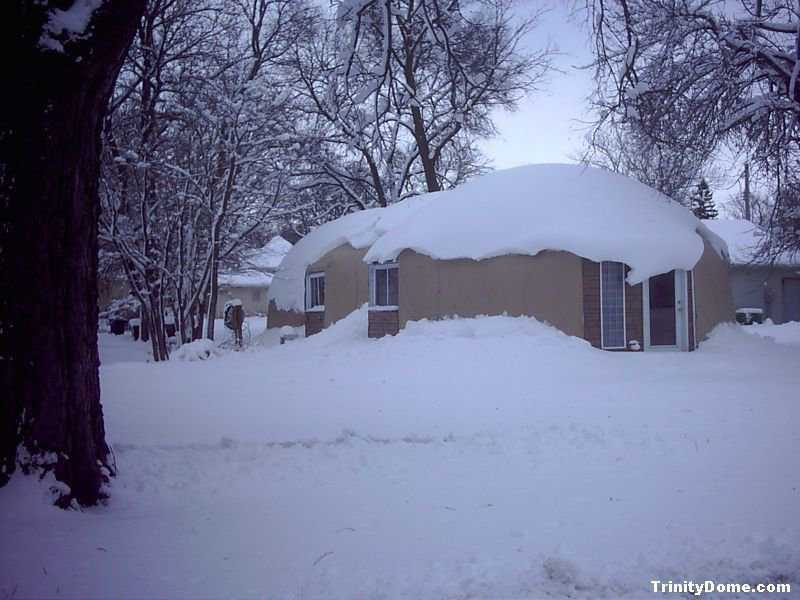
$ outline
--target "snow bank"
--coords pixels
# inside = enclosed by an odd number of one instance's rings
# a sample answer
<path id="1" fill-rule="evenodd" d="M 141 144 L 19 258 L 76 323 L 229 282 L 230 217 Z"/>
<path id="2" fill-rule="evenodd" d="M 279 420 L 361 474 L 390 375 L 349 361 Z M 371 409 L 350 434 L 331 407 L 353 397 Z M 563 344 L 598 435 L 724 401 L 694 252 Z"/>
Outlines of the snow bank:
<path id="1" fill-rule="evenodd" d="M 171 354 L 171 358 L 178 360 L 191 361 L 206 360 L 220 354 L 213 340 L 201 339 L 183 345 Z"/>
<path id="2" fill-rule="evenodd" d="M 607 260 L 622 261 L 632 267 L 627 279 L 632 283 L 674 269 L 692 269 L 702 255 L 705 237 L 720 255 L 726 255 L 725 243 L 710 231 L 687 209 L 644 184 L 612 172 L 580 165 L 542 164 L 499 171 L 474 179 L 452 190 L 419 196 L 384 209 L 374 209 L 348 215 L 318 228 L 303 239 L 289 252 L 274 280 L 270 294 L 279 309 L 302 311 L 305 269 L 327 252 L 345 243 L 357 248 L 369 248 L 364 262 L 382 262 L 395 259 L 403 250 L 410 249 L 438 260 L 465 258 L 479 260 L 509 254 L 535 255 L 544 250 L 564 250 L 596 261 Z"/>
<path id="3" fill-rule="evenodd" d="M 518 339 L 533 338 L 539 347 L 559 347 L 591 350 L 591 345 L 584 339 L 570 336 L 555 327 L 531 317 L 519 317 L 479 315 L 473 318 L 452 317 L 441 320 L 429 320 L 409 321 L 396 337 L 402 339 L 419 337 L 434 339 L 457 338 L 479 338 L 483 339 L 512 338 Z"/>
<path id="4" fill-rule="evenodd" d="M 753 329 L 721 325 L 696 353 L 601 353 L 530 318 L 491 317 L 415 323 L 398 336 L 368 340 L 359 310 L 319 335 L 280 346 L 275 328 L 272 347 L 224 355 L 214 361 L 111 364 L 100 369 L 106 429 L 118 466 L 108 505 L 82 511 L 61 511 L 48 506 L 50 481 L 16 475 L 0 492 L 0 540 L 9 540 L 0 556 L 0 598 L 251 598 L 574 598 L 654 598 L 649 581 L 790 582 L 796 598 L 800 556 L 798 350 L 746 333 Z"/>
<path id="5" fill-rule="evenodd" d="M 794 321 L 775 325 L 769 318 L 764 324 L 754 324 L 749 326 L 741 327 L 744 332 L 762 337 L 766 339 L 770 339 L 779 344 L 787 345 L 800 346 L 800 322 Z"/>

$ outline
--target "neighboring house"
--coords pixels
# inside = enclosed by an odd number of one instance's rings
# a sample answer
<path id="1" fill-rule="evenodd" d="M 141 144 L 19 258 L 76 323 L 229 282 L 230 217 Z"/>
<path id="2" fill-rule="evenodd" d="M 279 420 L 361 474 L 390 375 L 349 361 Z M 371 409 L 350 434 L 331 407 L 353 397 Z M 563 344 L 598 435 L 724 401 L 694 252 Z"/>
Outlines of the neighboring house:
<path id="1" fill-rule="evenodd" d="M 758 250 L 762 239 L 758 226 L 746 220 L 740 219 L 725 220 L 721 219 L 703 222 L 727 243 L 731 258 L 731 272 L 730 276 L 734 301 L 736 309 L 758 309 L 763 311 L 764 318 L 770 318 L 776 323 L 791 321 L 800 321 L 800 255 L 781 254 L 772 263 L 758 258 Z"/>
<path id="2" fill-rule="evenodd" d="M 268 327 L 306 324 L 306 335 L 313 335 L 368 301 L 369 309 L 368 336 L 375 337 L 397 333 L 410 320 L 502 314 L 531 316 L 607 350 L 694 349 L 717 323 L 734 320 L 725 243 L 684 207 L 637 181 L 603 170 L 576 165 L 534 165 L 483 175 L 453 190 L 414 197 L 390 207 L 352 213 L 316 229 L 299 241 L 286 257 L 270 288 Z"/>
<path id="3" fill-rule="evenodd" d="M 265 246 L 247 253 L 239 269 L 220 273 L 219 278 L 219 289 L 217 299 L 217 317 L 222 319 L 225 303 L 234 299 L 240 299 L 246 315 L 262 315 L 267 313 L 267 292 L 272 281 L 274 273 L 278 270 L 282 260 L 292 247 L 290 243 L 280 236 L 275 236 Z"/>

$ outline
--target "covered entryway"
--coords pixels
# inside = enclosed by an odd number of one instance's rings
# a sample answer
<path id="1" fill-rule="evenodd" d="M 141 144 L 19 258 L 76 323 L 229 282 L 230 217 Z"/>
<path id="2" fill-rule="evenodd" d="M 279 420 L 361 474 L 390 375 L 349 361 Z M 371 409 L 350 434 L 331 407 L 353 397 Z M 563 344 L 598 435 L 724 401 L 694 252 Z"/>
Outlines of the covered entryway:
<path id="1" fill-rule="evenodd" d="M 680 270 L 675 270 L 649 278 L 643 285 L 643 300 L 645 348 L 656 350 L 688 350 L 688 313 L 687 282 L 686 271 Z"/>

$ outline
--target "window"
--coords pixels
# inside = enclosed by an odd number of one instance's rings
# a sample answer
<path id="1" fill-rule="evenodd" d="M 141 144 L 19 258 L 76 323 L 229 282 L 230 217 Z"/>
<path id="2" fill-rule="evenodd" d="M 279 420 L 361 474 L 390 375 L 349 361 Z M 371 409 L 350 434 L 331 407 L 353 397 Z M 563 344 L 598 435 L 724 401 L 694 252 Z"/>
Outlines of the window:
<path id="1" fill-rule="evenodd" d="M 601 262 L 601 327 L 602 347 L 608 349 L 625 348 L 625 300 L 624 296 L 625 280 L 625 269 L 623 264 L 618 262 Z"/>
<path id="2" fill-rule="evenodd" d="M 313 273 L 306 276 L 306 311 L 324 311 L 325 305 L 325 277 L 324 273 Z"/>
<path id="3" fill-rule="evenodd" d="M 370 306 L 374 309 L 385 309 L 390 310 L 397 309 L 399 304 L 399 269 L 396 263 L 370 265 Z"/>

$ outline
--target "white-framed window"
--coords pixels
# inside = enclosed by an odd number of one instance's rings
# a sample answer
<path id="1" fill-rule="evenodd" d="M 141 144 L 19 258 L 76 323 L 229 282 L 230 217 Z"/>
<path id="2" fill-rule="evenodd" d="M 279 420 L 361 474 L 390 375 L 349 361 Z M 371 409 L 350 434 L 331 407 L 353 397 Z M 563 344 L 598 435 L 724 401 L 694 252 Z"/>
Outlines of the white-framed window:
<path id="1" fill-rule="evenodd" d="M 601 343 L 603 349 L 622 349 L 626 347 L 625 298 L 625 265 L 619 262 L 601 261 L 600 293 L 601 315 Z"/>
<path id="2" fill-rule="evenodd" d="M 397 310 L 399 305 L 399 268 L 397 263 L 386 263 L 384 264 L 374 264 L 370 265 L 369 281 L 370 283 L 370 308 L 373 310 Z"/>
<path id="3" fill-rule="evenodd" d="M 311 273 L 306 276 L 306 311 L 324 311 L 325 307 L 325 275 L 323 271 L 316 273 Z"/>

